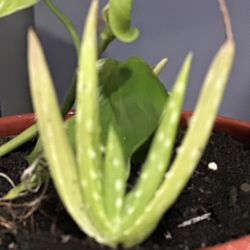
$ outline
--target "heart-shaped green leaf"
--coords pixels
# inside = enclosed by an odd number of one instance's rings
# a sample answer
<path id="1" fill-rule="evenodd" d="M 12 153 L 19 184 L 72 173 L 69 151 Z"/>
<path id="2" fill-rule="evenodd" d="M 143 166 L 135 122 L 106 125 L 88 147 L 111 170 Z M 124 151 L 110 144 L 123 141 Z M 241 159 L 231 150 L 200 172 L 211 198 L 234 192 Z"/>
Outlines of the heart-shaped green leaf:
<path id="1" fill-rule="evenodd" d="M 102 144 L 106 145 L 108 130 L 111 124 L 111 123 L 119 134 L 123 149 L 125 158 L 127 161 L 132 155 L 141 145 L 146 141 L 156 128 L 163 109 L 168 96 L 168 94 L 164 87 L 154 74 L 150 66 L 140 59 L 135 57 L 133 57 L 126 61 L 121 63 L 112 59 L 105 59 L 102 64 L 99 63 L 100 100 L 101 139 Z M 74 118 L 67 121 L 68 133 L 73 146 L 74 144 Z"/>
<path id="2" fill-rule="evenodd" d="M 0 3 L 0 17 L 6 16 L 16 12 L 23 9 L 30 7 L 36 4 L 40 0 L 1 0 Z"/>

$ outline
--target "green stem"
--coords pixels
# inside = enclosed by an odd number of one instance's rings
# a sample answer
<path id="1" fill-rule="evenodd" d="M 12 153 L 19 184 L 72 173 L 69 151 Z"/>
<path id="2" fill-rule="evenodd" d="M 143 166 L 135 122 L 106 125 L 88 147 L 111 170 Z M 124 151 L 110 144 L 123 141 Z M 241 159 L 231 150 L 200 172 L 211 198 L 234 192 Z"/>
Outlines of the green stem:
<path id="1" fill-rule="evenodd" d="M 69 18 L 62 13 L 51 1 L 52 0 L 44 0 L 45 3 L 48 7 L 62 23 L 68 31 L 73 41 L 75 48 L 77 52 L 77 56 L 79 53 L 81 41 L 80 37 L 77 32 L 75 28 Z"/>
<path id="2" fill-rule="evenodd" d="M 101 56 L 101 54 L 105 51 L 108 46 L 115 38 L 115 37 L 112 32 L 109 26 L 108 27 L 107 23 L 103 30 L 100 34 L 99 36 L 98 47 L 98 55 Z"/>
<path id="3" fill-rule="evenodd" d="M 74 104 L 75 100 L 76 86 L 76 74 L 74 74 L 71 84 L 67 92 L 61 107 L 61 110 L 62 116 L 65 116 Z"/>
<path id="4" fill-rule="evenodd" d="M 0 147 L 0 157 L 1 157 L 13 150 L 24 143 L 28 141 L 32 138 L 37 134 L 37 126 L 34 124 L 28 128 L 20 134 Z"/>

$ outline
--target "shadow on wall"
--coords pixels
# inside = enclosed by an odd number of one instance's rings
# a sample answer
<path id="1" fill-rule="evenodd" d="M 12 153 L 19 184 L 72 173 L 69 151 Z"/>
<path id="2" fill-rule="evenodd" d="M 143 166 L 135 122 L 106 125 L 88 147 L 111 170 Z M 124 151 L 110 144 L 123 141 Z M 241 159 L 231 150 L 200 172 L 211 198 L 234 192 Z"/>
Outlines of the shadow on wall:
<path id="1" fill-rule="evenodd" d="M 6 115 L 22 113 L 31 111 L 31 105 L 29 92 L 27 68 L 27 51 L 26 38 L 27 30 L 33 23 L 33 13 L 31 9 L 29 9 L 4 18 L 0 19 L 0 67 L 0 101 L 1 105 L 2 115 Z"/>
<path id="2" fill-rule="evenodd" d="M 0 22 L 0 79 L 0 107 L 1 115 L 11 115 L 32 112 L 32 108 L 28 81 L 27 60 L 27 31 L 29 27 L 33 26 L 33 13 L 32 9 L 29 9 L 1 19 Z M 39 29 L 38 34 L 41 40 L 55 84 L 59 100 L 62 100 L 71 81 L 74 71 L 76 63 L 75 51 L 73 47 L 65 41 L 53 36 L 49 35 L 47 31 Z"/>
<path id="3" fill-rule="evenodd" d="M 72 80 L 76 66 L 76 56 L 74 47 L 70 44 L 49 34 L 48 32 L 40 28 L 37 32 L 42 43 L 43 48 L 46 55 L 47 60 L 51 74 L 53 78 L 58 97 L 60 102 L 62 101 Z"/>

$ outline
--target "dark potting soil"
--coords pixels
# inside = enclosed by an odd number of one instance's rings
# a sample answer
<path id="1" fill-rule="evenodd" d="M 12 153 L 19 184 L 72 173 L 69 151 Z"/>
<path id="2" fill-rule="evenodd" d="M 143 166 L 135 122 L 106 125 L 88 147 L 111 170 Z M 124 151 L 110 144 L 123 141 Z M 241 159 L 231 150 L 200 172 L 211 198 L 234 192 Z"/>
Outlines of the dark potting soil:
<path id="1" fill-rule="evenodd" d="M 213 134 L 203 157 L 187 186 L 173 207 L 167 212 L 155 231 L 145 242 L 132 249 L 137 250 L 175 250 L 180 249 L 191 250 L 236 238 L 250 233 L 250 145 L 244 145 L 234 140 L 229 135 Z M 64 210 L 51 183 L 46 193 L 42 200 L 38 199 L 40 194 L 34 194 L 23 197 L 10 204 L 0 203 L 0 250 L 10 249 L 27 250 L 105 250 L 110 248 L 100 246 L 81 232 Z M 27 165 L 21 154 L 28 148 L 22 148 L 18 151 L 0 159 L 0 172 L 9 176 L 17 184 L 21 174 Z M 0 197 L 11 187 L 7 181 L 0 177 Z M 213 161 L 218 165 L 218 170 L 212 170 L 207 165 Z M 135 176 L 138 170 L 134 167 Z"/>

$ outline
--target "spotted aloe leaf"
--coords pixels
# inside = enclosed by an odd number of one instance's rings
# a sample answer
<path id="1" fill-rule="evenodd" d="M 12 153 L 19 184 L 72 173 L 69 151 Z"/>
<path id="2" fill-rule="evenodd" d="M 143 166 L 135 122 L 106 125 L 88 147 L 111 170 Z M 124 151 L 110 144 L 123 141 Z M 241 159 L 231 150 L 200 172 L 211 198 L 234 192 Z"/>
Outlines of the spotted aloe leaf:
<path id="1" fill-rule="evenodd" d="M 151 67 L 139 58 L 134 57 L 122 62 L 111 59 L 106 59 L 102 62 L 102 66 L 99 62 L 99 80 L 100 94 L 99 102 L 101 131 L 101 142 L 104 146 L 107 140 L 108 132 L 110 124 L 112 124 L 119 135 L 124 154 L 124 158 L 127 162 L 135 151 L 146 141 L 156 128 L 163 109 L 168 96 L 168 94 L 164 87 L 152 71 Z M 74 134 L 75 118 L 71 118 L 67 123 L 69 136 L 73 146 L 75 136 Z"/>
<path id="2" fill-rule="evenodd" d="M 132 0 L 111 0 L 109 1 L 108 10 L 108 22 L 111 29 L 114 35 L 120 40 L 126 42 L 131 42 L 135 40 L 138 37 L 139 33 L 138 29 L 134 27 L 131 27 L 131 16 Z"/>
<path id="3" fill-rule="evenodd" d="M 158 188 L 151 200 L 143 209 L 140 203 L 134 202 L 131 215 L 125 218 L 123 226 L 124 232 L 123 239 L 125 246 L 131 246 L 140 242 L 153 230 L 164 213 L 175 201 L 191 176 L 200 158 L 208 140 L 216 116 L 232 65 L 234 56 L 234 41 L 228 40 L 220 49 L 214 59 L 207 73 L 195 110 L 185 137 L 174 161 L 169 170 L 165 175 L 164 181 Z M 161 165 L 164 152 L 157 146 L 162 139 L 162 133 L 166 135 L 164 144 L 169 145 L 169 137 L 166 133 L 168 130 L 160 125 L 150 152 L 146 165 L 154 164 L 157 171 L 161 171 Z M 149 183 L 153 182 L 150 167 L 145 167 L 137 186 L 132 192 L 143 194 L 145 188 Z M 167 105 L 172 106 L 171 98 Z M 153 162 L 154 154 L 158 157 Z M 139 185 L 144 180 L 145 185 Z M 162 123 L 166 120 L 163 118 Z"/>
<path id="4" fill-rule="evenodd" d="M 18 11 L 32 6 L 39 2 L 39 0 L 1 0 L 0 3 L 0 17 L 6 16 L 16 12 Z"/>
<path id="5" fill-rule="evenodd" d="M 95 227 L 89 217 L 87 212 L 88 208 L 84 202 L 82 195 L 81 185 L 79 182 L 78 163 L 74 156 L 72 149 L 70 146 L 64 127 L 63 119 L 60 114 L 60 110 L 59 105 L 56 100 L 56 96 L 55 91 L 52 85 L 52 81 L 41 47 L 37 38 L 33 31 L 29 31 L 29 67 L 31 88 L 33 104 L 37 117 L 37 121 L 39 130 L 44 147 L 46 157 L 48 161 L 51 174 L 57 190 L 65 206 L 69 213 L 83 230 L 98 241 L 110 245 L 102 235 Z M 97 1 L 92 1 L 92 5 L 89 13 L 84 35 L 87 45 L 82 46 L 89 46 L 89 41 L 93 42 L 93 38 L 92 36 L 96 29 L 97 5 Z"/>
<path id="6" fill-rule="evenodd" d="M 96 36 L 97 18 L 97 1 L 94 1 L 92 12 L 95 11 L 91 16 L 91 9 L 90 14 L 87 19 L 84 34 L 84 41 L 81 47 L 79 61 L 79 67 L 77 85 L 76 106 L 77 110 L 76 117 L 76 129 L 75 136 L 76 150 L 77 170 L 79 174 L 81 190 L 84 202 L 88 206 L 87 213 L 92 222 L 101 234 L 109 237 L 111 233 L 112 229 L 111 225 L 108 220 L 105 211 L 102 193 L 103 193 L 102 180 L 102 162 L 103 164 L 100 142 L 100 130 L 98 96 L 98 79 L 96 63 L 97 59 L 97 40 Z"/>
<path id="7" fill-rule="evenodd" d="M 163 111 L 163 116 L 155 134 L 153 141 L 141 174 L 141 177 L 138 182 L 134 191 L 130 192 L 127 196 L 125 211 L 125 213 L 131 213 L 131 209 L 135 206 L 138 211 L 134 210 L 133 213 L 136 218 L 140 212 L 147 204 L 151 200 L 160 184 L 162 179 L 162 177 L 166 170 L 169 163 L 178 127 L 182 105 L 184 100 L 185 92 L 189 74 L 192 57 L 191 53 L 187 57 L 183 65 L 170 96 L 167 102 Z M 150 178 L 150 181 L 147 179 Z"/>

